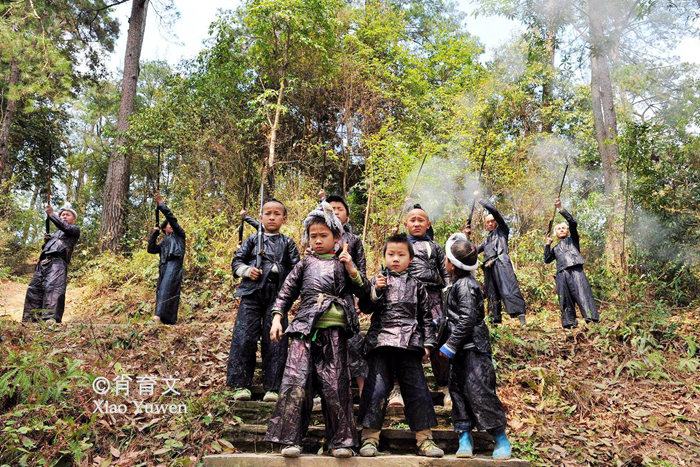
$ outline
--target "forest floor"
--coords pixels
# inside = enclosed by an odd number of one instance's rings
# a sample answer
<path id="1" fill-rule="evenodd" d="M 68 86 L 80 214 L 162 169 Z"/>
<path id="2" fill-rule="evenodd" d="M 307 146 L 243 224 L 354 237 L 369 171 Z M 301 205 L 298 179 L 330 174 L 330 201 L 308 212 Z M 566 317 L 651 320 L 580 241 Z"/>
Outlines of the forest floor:
<path id="1" fill-rule="evenodd" d="M 28 285 L 28 283 L 9 280 L 7 281 L 0 281 L 0 320 L 7 319 L 14 321 L 21 321 L 22 317 L 25 297 Z M 85 287 L 76 287 L 70 284 L 67 286 L 66 303 L 63 318 L 64 323 L 72 320 L 75 315 L 81 315 L 81 300 L 86 289 Z"/>
<path id="2" fill-rule="evenodd" d="M 199 323 L 187 320 L 177 326 L 159 326 L 122 321 L 120 326 L 104 326 L 110 318 L 85 306 L 97 297 L 83 288 L 70 290 L 71 316 L 65 323 L 52 329 L 44 325 L 15 323 L 0 318 L 0 444 L 8 447 L 0 462 L 16 465 L 24 458 L 29 464 L 61 458 L 80 465 L 195 465 L 206 454 L 238 451 L 221 434 L 225 424 L 241 424 L 224 383 L 235 308 L 222 319 Z M 528 329 L 520 329 L 512 319 L 492 331 L 499 384 L 498 391 L 507 412 L 509 432 L 514 443 L 514 454 L 541 466 L 618 465 L 683 466 L 700 465 L 700 361 L 696 352 L 700 338 L 700 317 L 697 309 L 675 310 L 663 320 L 654 320 L 651 310 L 602 309 L 602 323 L 565 332 L 561 328 L 554 305 L 530 315 Z M 122 374 L 138 377 L 177 378 L 176 394 L 163 395 L 163 383 L 152 396 L 113 394 L 98 396 L 89 383 L 96 377 L 115 378 Z M 135 413 L 133 400 L 187 405 L 187 414 Z M 22 299 L 26 284 L 4 283 L 0 310 L 15 309 Z M 100 413 L 97 400 L 126 407 L 126 413 Z M 3 380 L 2 373 L 14 377 L 15 387 Z"/>

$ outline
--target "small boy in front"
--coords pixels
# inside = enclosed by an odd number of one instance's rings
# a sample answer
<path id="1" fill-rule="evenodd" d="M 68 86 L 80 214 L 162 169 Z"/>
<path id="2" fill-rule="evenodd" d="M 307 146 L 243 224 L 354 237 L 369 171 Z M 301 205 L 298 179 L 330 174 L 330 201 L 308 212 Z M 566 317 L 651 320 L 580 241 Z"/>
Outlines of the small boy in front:
<path id="1" fill-rule="evenodd" d="M 414 256 L 413 246 L 405 234 L 389 236 L 383 248 L 386 270 L 371 280 L 370 306 L 363 307 L 372 315 L 371 325 L 365 338 L 364 351 L 368 361 L 368 374 L 361 397 L 359 422 L 363 427 L 360 455 L 364 457 L 376 457 L 388 398 L 393 387 L 394 374 L 398 380 L 405 403 L 404 412 L 410 428 L 415 433 L 419 456 L 442 457 L 445 453 L 434 443 L 431 428 L 437 426 L 432 398 L 422 366 L 423 357 L 427 359 L 436 344 L 436 339 L 428 297 L 423 284 L 408 274 L 408 268 Z"/>
<path id="2" fill-rule="evenodd" d="M 340 256 L 334 255 L 334 246 L 339 242 L 343 227 L 330 205 L 323 201 L 320 207 L 309 213 L 304 223 L 304 243 L 308 243 L 313 253 L 298 263 L 287 278 L 272 309 L 273 323 L 270 332 L 271 339 L 279 343 L 285 334 L 289 337 L 289 349 L 278 401 L 272 414 L 265 437 L 266 441 L 285 445 L 281 452 L 284 457 L 298 457 L 301 453 L 300 443 L 308 428 L 312 411 L 314 390 L 320 391 L 325 422 L 327 446 L 334 457 L 344 458 L 353 456 L 352 448 L 357 445 L 357 432 L 354 417 L 348 365 L 347 339 L 360 331 L 354 305 L 350 297 L 353 293 L 359 296 L 369 293 L 369 283 L 353 263 L 347 244 L 343 244 Z M 285 333 L 281 323 L 299 295 L 302 299 L 298 311 Z"/>
<path id="3" fill-rule="evenodd" d="M 233 333 L 227 369 L 227 385 L 234 388 L 234 400 L 239 401 L 251 400 L 250 389 L 254 373 L 257 344 L 262 337 L 261 350 L 263 364 L 263 387 L 266 392 L 263 401 L 273 402 L 277 400 L 287 353 L 287 342 L 277 343 L 270 340 L 270 329 L 273 321 L 270 312 L 280 288 L 290 271 L 299 261 L 299 254 L 295 241 L 279 232 L 287 217 L 287 209 L 280 201 L 272 199 L 263 204 L 261 221 L 264 228 L 262 261 L 259 268 L 255 267 L 258 253 L 258 234 L 250 235 L 235 253 L 232 263 L 233 276 L 243 278 L 234 296 L 241 298 Z M 286 326 L 286 319 L 280 325 Z"/>
<path id="4" fill-rule="evenodd" d="M 561 309 L 562 326 L 566 329 L 577 327 L 575 308 L 577 304 L 581 314 L 586 322 L 599 322 L 599 315 L 589 282 L 583 269 L 584 259 L 580 253 L 579 236 L 577 229 L 577 222 L 569 212 L 562 207 L 561 201 L 558 197 L 555 202 L 555 206 L 568 223 L 561 223 L 555 226 L 554 230 L 559 242 L 553 248 L 551 235 L 547 233 L 544 254 L 544 261 L 547 265 L 556 259 L 557 271 L 555 281 Z"/>
<path id="5" fill-rule="evenodd" d="M 478 250 L 463 233 L 455 233 L 446 242 L 446 268 L 452 279 L 446 295 L 446 312 L 448 337 L 440 352 L 451 359 L 450 388 L 452 399 L 452 416 L 455 431 L 459 434 L 459 447 L 455 457 L 461 458 L 473 456 L 473 441 L 471 432 L 475 426 L 490 433 L 494 437 L 495 445 L 493 459 L 507 459 L 511 457 L 511 447 L 505 433 L 506 419 L 501 403 L 496 393 L 496 376 L 491 357 L 491 348 L 489 338 L 489 331 L 484 320 L 485 315 L 483 298 L 480 285 L 471 273 L 478 268 Z"/>
<path id="6" fill-rule="evenodd" d="M 445 257 L 441 246 L 426 234 L 431 226 L 429 215 L 419 204 L 414 204 L 412 208 L 407 214 L 404 224 L 408 233 L 408 238 L 412 244 L 415 255 L 408 268 L 408 273 L 424 285 L 428 298 L 429 307 L 433 319 L 436 323 L 442 315 L 443 301 L 442 289 L 449 284 L 449 276 L 445 268 Z M 443 405 L 449 408 L 451 403 L 448 389 L 449 377 L 449 360 L 436 352 L 430 355 L 433 372 L 439 389 L 445 395 Z"/>

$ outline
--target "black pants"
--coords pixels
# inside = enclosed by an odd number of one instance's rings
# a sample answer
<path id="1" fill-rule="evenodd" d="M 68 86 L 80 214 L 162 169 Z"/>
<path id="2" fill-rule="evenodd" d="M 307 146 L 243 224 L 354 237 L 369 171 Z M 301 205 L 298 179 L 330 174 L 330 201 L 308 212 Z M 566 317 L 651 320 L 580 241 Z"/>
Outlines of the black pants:
<path id="1" fill-rule="evenodd" d="M 300 444 L 308 429 L 312 411 L 314 390 L 318 390 L 322 399 L 322 408 L 325 422 L 327 447 L 334 450 L 343 447 L 351 448 L 357 445 L 357 431 L 354 418 L 351 389 L 347 363 L 347 336 L 342 328 L 334 327 L 326 329 L 313 330 L 311 336 L 304 337 L 297 335 L 290 336 L 288 356 L 278 400 L 269 422 L 265 440 L 271 442 L 287 445 Z"/>
<path id="2" fill-rule="evenodd" d="M 388 347 L 379 347 L 371 352 L 368 356 L 369 371 L 361 397 L 359 424 L 366 428 L 381 430 L 390 393 L 394 385 L 394 376 L 398 380 L 404 402 L 404 413 L 410 428 L 414 432 L 431 428 L 437 426 L 436 418 L 432 399 L 422 367 L 422 351 Z"/>
<path id="3" fill-rule="evenodd" d="M 349 368 L 351 377 L 357 378 L 360 377 L 366 377 L 368 370 L 368 365 L 362 354 L 362 351 L 364 343 L 364 339 L 361 333 L 359 332 L 353 335 L 348 341 L 348 353 L 349 351 L 348 360 Z"/>
<path id="4" fill-rule="evenodd" d="M 67 264 L 62 258 L 47 258 L 37 264 L 34 274 L 30 282 L 26 294 L 22 322 L 35 322 L 41 320 L 55 319 L 60 324 L 65 308 L 65 297 L 67 282 Z"/>
<path id="5" fill-rule="evenodd" d="M 173 258 L 159 265 L 159 276 L 156 293 L 156 308 L 155 315 L 159 317 L 164 324 L 176 324 L 180 298 L 181 286 L 183 274 L 183 262 L 182 258 Z"/>
<path id="6" fill-rule="evenodd" d="M 501 403 L 496 393 L 496 374 L 490 356 L 477 351 L 460 350 L 455 356 L 452 362 L 450 378 L 450 393 L 452 400 L 452 416 L 455 431 L 459 433 L 471 431 L 475 426 L 492 434 L 496 434 L 505 429 L 506 419 Z"/>
<path id="7" fill-rule="evenodd" d="M 277 286 L 276 282 L 267 281 L 261 288 L 248 295 L 242 297 L 234 327 L 227 369 L 227 385 L 236 388 L 250 388 L 254 373 L 258 341 L 261 340 L 261 351 L 263 366 L 263 387 L 265 391 L 278 392 L 281 384 L 284 367 L 287 356 L 287 344 L 286 339 L 279 343 L 274 343 L 270 338 L 270 330 L 272 323 L 271 309 L 274 304 L 277 293 Z M 287 318 L 282 319 L 283 330 L 287 328 Z"/>
<path id="8" fill-rule="evenodd" d="M 508 314 L 512 317 L 516 317 L 525 314 L 526 310 L 525 302 L 520 290 L 518 281 L 514 271 L 512 263 L 508 255 L 502 255 L 489 267 L 484 267 L 484 279 L 486 292 L 488 300 L 488 310 L 494 323 L 502 323 L 502 302 L 504 303 Z"/>
<path id="9" fill-rule="evenodd" d="M 584 319 L 599 322 L 599 315 L 589 282 L 581 265 L 577 265 L 565 269 L 557 273 L 555 281 L 561 310 L 561 318 L 563 327 L 577 327 L 576 312 L 576 305 L 578 305 L 581 314 Z"/>

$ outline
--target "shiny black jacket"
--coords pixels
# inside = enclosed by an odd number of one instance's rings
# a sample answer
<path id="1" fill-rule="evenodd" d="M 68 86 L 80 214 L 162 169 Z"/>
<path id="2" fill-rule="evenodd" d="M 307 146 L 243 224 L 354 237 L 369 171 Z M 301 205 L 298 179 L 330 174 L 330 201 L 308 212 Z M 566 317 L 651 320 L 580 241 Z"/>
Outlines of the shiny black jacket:
<path id="1" fill-rule="evenodd" d="M 553 247 L 546 245 L 544 252 L 544 262 L 549 264 L 556 258 L 557 270 L 558 273 L 567 268 L 578 265 L 583 265 L 585 262 L 580 252 L 579 235 L 577 228 L 577 222 L 568 211 L 561 209 L 560 213 L 565 218 L 569 225 L 569 230 L 570 234 L 567 238 L 562 239 Z"/>
<path id="2" fill-rule="evenodd" d="M 432 240 L 419 240 L 413 243 L 414 254 L 414 258 L 409 265 L 408 271 L 411 276 L 428 286 L 444 286 L 449 284 L 449 276 L 446 270 L 445 261 L 445 255 L 443 250 L 438 243 Z"/>
<path id="3" fill-rule="evenodd" d="M 168 223 L 173 229 L 172 234 L 168 235 L 158 244 L 157 241 L 160 231 L 154 231 L 150 236 L 147 247 L 147 252 L 151 254 L 160 254 L 160 263 L 163 264 L 172 259 L 183 259 L 185 254 L 186 236 L 185 232 L 179 224 L 177 219 L 165 203 L 161 203 L 158 208 L 164 215 Z"/>
<path id="4" fill-rule="evenodd" d="M 372 292 L 361 301 L 371 303 L 363 307 L 364 312 L 372 315 L 370 328 L 366 334 L 363 353 L 367 354 L 378 347 L 386 346 L 407 349 L 435 348 L 436 344 L 435 333 L 430 306 L 424 285 L 407 273 L 399 274 L 389 271 L 382 272 L 387 278 L 387 287 L 379 292 L 374 289 L 376 278 L 370 280 Z"/>
<path id="5" fill-rule="evenodd" d="M 348 251 L 352 258 L 355 265 L 362 274 L 366 276 L 366 258 L 364 248 L 360 237 L 352 232 L 349 225 L 345 223 L 343 232 L 341 235 L 341 247 L 339 250 L 338 255 L 342 250 L 342 244 L 347 241 L 348 245 Z"/>
<path id="6" fill-rule="evenodd" d="M 477 246 L 477 253 L 484 252 L 484 262 L 504 254 L 508 254 L 508 242 L 510 230 L 507 224 L 496 208 L 489 202 L 483 199 L 478 202 L 491 214 L 498 225 L 493 231 L 489 232 L 484 242 Z"/>
<path id="7" fill-rule="evenodd" d="M 270 235 L 263 234 L 263 257 L 261 265 L 262 275 L 256 280 L 252 280 L 244 276 L 235 294 L 238 297 L 249 295 L 262 287 L 270 274 L 273 265 L 277 265 L 278 277 L 277 288 L 281 287 L 290 271 L 299 261 L 299 253 L 295 242 L 290 238 L 282 234 Z M 256 258 L 258 252 L 257 233 L 248 237 L 243 243 L 241 247 L 235 254 L 231 264 L 234 277 L 239 277 L 236 272 L 241 266 L 255 266 Z"/>
<path id="8" fill-rule="evenodd" d="M 345 310 L 348 333 L 352 335 L 359 332 L 359 322 L 353 301 L 351 299 L 352 294 L 362 297 L 369 292 L 369 283 L 364 274 L 360 273 L 363 285 L 357 286 L 352 282 L 343 264 L 335 257 L 326 259 L 314 255 L 306 257 L 298 263 L 287 277 L 278 295 L 272 311 L 278 311 L 286 316 L 296 299 L 301 295 L 301 301 L 298 311 L 286 331 L 287 334 L 296 334 L 309 335 L 322 314 L 330 307 L 331 303 L 341 306 Z"/>
<path id="9" fill-rule="evenodd" d="M 74 248 L 80 236 L 80 228 L 74 224 L 69 224 L 64 221 L 55 213 L 48 217 L 59 230 L 53 233 L 49 239 L 44 242 L 40 259 L 48 257 L 59 257 L 68 263 L 70 262 Z"/>
<path id="10" fill-rule="evenodd" d="M 444 314 L 447 320 L 447 328 L 449 335 L 445 345 L 456 353 L 464 348 L 471 348 L 490 355 L 491 351 L 488 328 L 484 320 L 485 315 L 483 295 L 480 286 L 471 273 L 454 280 L 447 290 Z"/>

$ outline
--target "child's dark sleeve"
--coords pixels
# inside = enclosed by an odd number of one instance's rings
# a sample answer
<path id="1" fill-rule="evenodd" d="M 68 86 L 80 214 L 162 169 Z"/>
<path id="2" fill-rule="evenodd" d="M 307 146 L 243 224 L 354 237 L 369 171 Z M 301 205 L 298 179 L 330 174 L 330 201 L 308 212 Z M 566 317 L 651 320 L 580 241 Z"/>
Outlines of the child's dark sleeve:
<path id="1" fill-rule="evenodd" d="M 483 199 L 478 201 L 494 218 L 499 227 L 504 230 L 506 234 L 509 234 L 509 228 L 507 224 L 504 219 L 494 205 L 488 201 Z"/>
<path id="2" fill-rule="evenodd" d="M 356 265 L 356 276 L 352 277 L 346 272 L 346 279 L 350 282 L 353 294 L 359 298 L 369 295 L 371 290 L 370 288 L 370 284 L 365 275 Z"/>
<path id="3" fill-rule="evenodd" d="M 548 264 L 555 260 L 556 258 L 554 251 L 554 249 L 550 246 L 552 245 L 545 245 L 544 252 L 544 264 Z"/>
<path id="4" fill-rule="evenodd" d="M 423 337 L 424 347 L 432 349 L 437 345 L 435 327 L 433 322 L 429 299 L 425 287 L 419 283 L 417 285 L 417 303 L 418 307 L 417 312 L 417 319 L 422 329 Z"/>
<path id="5" fill-rule="evenodd" d="M 561 209 L 560 213 L 565 219 L 569 225 L 569 230 L 572 241 L 578 250 L 580 251 L 580 247 L 579 243 L 580 237 L 577 228 L 577 222 L 573 216 L 565 209 Z"/>
<path id="6" fill-rule="evenodd" d="M 457 289 L 453 292 L 457 294 L 457 301 L 460 313 L 459 316 L 459 321 L 453 329 L 451 334 L 444 346 L 449 352 L 442 352 L 454 356 L 458 351 L 462 349 L 468 339 L 472 336 L 474 328 L 481 320 L 475 306 L 475 301 L 473 296 L 469 287 L 465 286 L 455 288 Z"/>
<path id="7" fill-rule="evenodd" d="M 256 241 L 255 243 L 256 238 L 255 235 L 251 235 L 244 241 L 241 247 L 235 253 L 231 264 L 233 272 L 234 277 L 242 277 L 237 274 L 237 270 L 242 266 L 249 266 L 248 262 L 249 262 L 252 254 L 255 247 Z"/>
<path id="8" fill-rule="evenodd" d="M 250 216 L 247 215 L 242 219 L 256 230 L 258 230 L 260 223 L 254 218 Z"/>
<path id="9" fill-rule="evenodd" d="M 174 233 L 183 238 L 187 237 L 186 236 L 185 232 L 179 224 L 177 219 L 172 212 L 164 202 L 158 205 L 159 210 L 163 213 L 172 229 Z"/>
<path id="10" fill-rule="evenodd" d="M 443 286 L 447 286 L 450 282 L 450 278 L 448 273 L 447 273 L 445 261 L 445 255 L 444 251 L 440 245 L 436 242 L 434 242 L 435 250 L 438 272 L 443 282 Z"/>
<path id="11" fill-rule="evenodd" d="M 147 246 L 147 252 L 151 254 L 159 254 L 161 249 L 160 245 L 157 243 L 157 239 L 160 232 L 158 230 L 154 230 L 149 238 Z"/>
<path id="12" fill-rule="evenodd" d="M 369 282 L 368 286 L 369 292 L 358 298 L 359 300 L 358 304 L 361 311 L 365 314 L 371 314 L 378 309 L 379 306 L 381 306 L 384 290 L 378 292 L 375 288 L 376 276 L 368 281 Z"/>
<path id="13" fill-rule="evenodd" d="M 355 241 L 354 251 L 352 255 L 355 265 L 362 273 L 362 274 L 366 275 L 366 258 L 364 248 L 361 240 L 358 238 L 356 242 Z"/>
<path id="14" fill-rule="evenodd" d="M 278 294 L 275 302 L 272 308 L 272 314 L 279 314 L 285 317 L 300 294 L 303 277 L 304 262 L 300 260 L 294 267 L 287 277 Z"/>
<path id="15" fill-rule="evenodd" d="M 296 243 L 290 238 L 288 238 L 287 243 L 287 251 L 288 257 L 290 261 L 290 267 L 294 267 L 300 261 L 300 257 L 298 249 Z"/>

